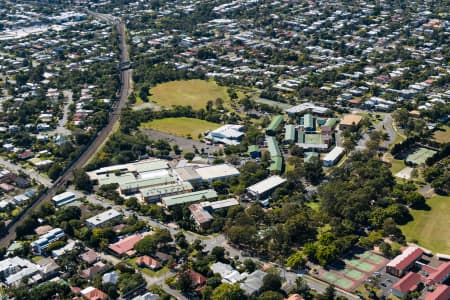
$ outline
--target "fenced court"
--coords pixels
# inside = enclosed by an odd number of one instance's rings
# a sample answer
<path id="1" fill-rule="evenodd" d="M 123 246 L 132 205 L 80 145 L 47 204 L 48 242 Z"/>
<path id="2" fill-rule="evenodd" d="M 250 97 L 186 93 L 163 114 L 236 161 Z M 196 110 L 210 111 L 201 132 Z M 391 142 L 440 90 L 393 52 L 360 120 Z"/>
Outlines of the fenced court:
<path id="1" fill-rule="evenodd" d="M 345 260 L 345 263 L 355 268 L 365 272 L 369 272 L 376 271 L 374 270 L 376 266 L 360 260 L 358 259 L 348 259 L 350 260 Z"/>
<path id="2" fill-rule="evenodd" d="M 364 274 L 357 270 L 351 269 L 345 269 L 339 272 L 345 275 L 345 276 L 355 280 L 361 280 L 364 276 Z"/>
<path id="3" fill-rule="evenodd" d="M 356 250 L 342 261 L 338 261 L 329 266 L 330 269 L 320 269 L 318 277 L 320 279 L 334 285 L 339 288 L 349 291 L 354 290 L 373 274 L 373 272 L 380 270 L 388 261 L 388 260 L 380 256 L 369 251 L 358 251 Z"/>
<path id="4" fill-rule="evenodd" d="M 373 253 L 366 251 L 368 252 L 361 253 L 363 254 L 358 255 L 359 257 L 365 259 L 374 263 L 377 264 L 383 263 L 385 260 L 384 258 L 380 256 Z"/>
<path id="5" fill-rule="evenodd" d="M 432 156 L 436 153 L 436 151 L 424 148 L 418 148 L 418 149 L 406 157 L 406 162 L 408 162 L 415 165 L 419 165 L 424 164 L 427 159 Z"/>
<path id="6" fill-rule="evenodd" d="M 354 282 L 347 279 L 343 278 L 339 276 L 334 273 L 330 272 L 325 272 L 321 277 L 326 281 L 334 285 L 344 289 L 348 289 L 354 285 Z"/>

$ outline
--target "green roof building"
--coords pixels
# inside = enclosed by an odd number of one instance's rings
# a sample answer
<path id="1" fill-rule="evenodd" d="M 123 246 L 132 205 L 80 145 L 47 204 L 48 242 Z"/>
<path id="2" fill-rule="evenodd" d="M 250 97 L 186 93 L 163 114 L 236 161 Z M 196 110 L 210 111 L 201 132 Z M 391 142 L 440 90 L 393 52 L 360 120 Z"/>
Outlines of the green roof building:
<path id="1" fill-rule="evenodd" d="M 211 189 L 207 189 L 207 190 L 198 191 L 194 192 L 176 195 L 165 197 L 162 198 L 162 202 L 165 207 L 169 208 L 176 205 L 181 205 L 186 204 L 203 201 L 207 201 L 212 200 L 217 198 L 217 193 L 215 190 Z"/>
<path id="2" fill-rule="evenodd" d="M 328 118 L 324 125 L 322 126 L 328 126 L 326 127 L 334 128 L 335 124 L 336 126 L 337 120 L 336 118 Z"/>
<path id="3" fill-rule="evenodd" d="M 314 119 L 312 114 L 305 114 L 303 118 L 303 126 L 305 131 L 314 131 L 315 128 L 314 123 Z"/>
<path id="4" fill-rule="evenodd" d="M 276 172 L 281 173 L 283 166 L 283 158 L 280 156 L 275 156 L 271 157 L 271 159 L 272 161 L 269 167 L 269 170 L 272 172 Z"/>
<path id="5" fill-rule="evenodd" d="M 151 178 L 137 179 L 130 181 L 122 182 L 118 182 L 120 191 L 124 194 L 127 195 L 138 192 L 140 189 L 155 186 L 166 185 L 174 183 L 177 181 L 177 178 L 171 175 L 163 175 L 165 176 L 155 177 Z"/>
<path id="6" fill-rule="evenodd" d="M 266 130 L 266 134 L 272 136 L 276 134 L 276 132 L 283 121 L 283 116 L 281 115 L 276 115 L 278 116 L 274 116 L 270 124 L 269 125 Z"/>
<path id="7" fill-rule="evenodd" d="M 286 126 L 285 124 L 285 134 L 284 141 L 288 143 L 294 143 L 296 140 L 296 134 L 295 125 L 291 124 L 287 124 Z"/>
<path id="8" fill-rule="evenodd" d="M 181 183 L 175 183 L 171 184 L 140 189 L 141 194 L 143 199 L 147 201 L 151 201 L 154 202 L 159 200 L 163 197 L 174 195 L 186 192 L 191 192 L 193 189 L 192 185 L 188 182 L 183 182 Z"/>
<path id="9" fill-rule="evenodd" d="M 271 136 L 266 136 L 267 148 L 268 146 L 269 151 L 271 156 L 282 156 L 281 153 L 279 146 L 275 137 Z"/>

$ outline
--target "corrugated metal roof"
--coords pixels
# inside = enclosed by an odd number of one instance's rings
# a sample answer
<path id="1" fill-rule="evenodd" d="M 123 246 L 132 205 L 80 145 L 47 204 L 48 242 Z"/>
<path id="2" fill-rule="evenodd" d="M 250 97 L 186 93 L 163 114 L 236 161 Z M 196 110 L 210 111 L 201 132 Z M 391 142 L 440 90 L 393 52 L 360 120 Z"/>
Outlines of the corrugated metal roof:
<path id="1" fill-rule="evenodd" d="M 209 190 L 205 190 L 199 191 L 183 194 L 165 197 L 162 198 L 162 201 L 165 206 L 168 207 L 175 205 L 183 204 L 200 201 L 203 200 L 208 200 L 212 199 L 217 198 L 217 192 L 212 189 L 207 189 Z"/>

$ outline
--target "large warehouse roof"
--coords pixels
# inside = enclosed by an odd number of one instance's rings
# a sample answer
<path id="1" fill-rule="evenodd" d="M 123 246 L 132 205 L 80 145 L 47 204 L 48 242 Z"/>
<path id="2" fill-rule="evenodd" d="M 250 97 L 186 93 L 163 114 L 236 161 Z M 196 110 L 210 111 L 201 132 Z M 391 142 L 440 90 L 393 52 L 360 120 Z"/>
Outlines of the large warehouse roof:
<path id="1" fill-rule="evenodd" d="M 286 179 L 279 177 L 281 176 L 276 175 L 267 178 L 247 188 L 248 191 L 255 194 L 261 194 L 271 190 L 282 184 L 287 181 L 286 180 Z"/>

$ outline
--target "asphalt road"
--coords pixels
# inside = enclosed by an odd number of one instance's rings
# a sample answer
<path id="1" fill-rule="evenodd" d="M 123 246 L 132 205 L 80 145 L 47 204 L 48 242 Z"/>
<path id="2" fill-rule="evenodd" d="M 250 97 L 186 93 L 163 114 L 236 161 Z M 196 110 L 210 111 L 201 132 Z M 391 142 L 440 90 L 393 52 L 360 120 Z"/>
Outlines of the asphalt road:
<path id="1" fill-rule="evenodd" d="M 12 224 L 7 235 L 0 240 L 0 247 L 7 247 L 16 237 L 16 229 L 27 217 L 28 213 L 36 209 L 42 203 L 46 201 L 50 201 L 58 189 L 65 186 L 72 178 L 72 171 L 81 168 L 89 161 L 96 151 L 104 142 L 112 131 L 120 116 L 120 112 L 125 106 L 129 96 L 131 89 L 132 69 L 120 70 L 121 81 L 121 85 L 118 102 L 114 107 L 109 119 L 108 124 L 100 131 L 95 139 L 91 144 L 64 174 L 58 178 L 45 194 L 32 205 L 28 207 L 23 215 Z M 119 45 L 121 52 L 121 62 L 125 62 L 129 61 L 128 46 L 127 48 L 125 33 L 126 29 L 124 23 L 118 23 L 117 26 L 120 40 Z"/>

